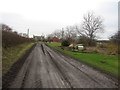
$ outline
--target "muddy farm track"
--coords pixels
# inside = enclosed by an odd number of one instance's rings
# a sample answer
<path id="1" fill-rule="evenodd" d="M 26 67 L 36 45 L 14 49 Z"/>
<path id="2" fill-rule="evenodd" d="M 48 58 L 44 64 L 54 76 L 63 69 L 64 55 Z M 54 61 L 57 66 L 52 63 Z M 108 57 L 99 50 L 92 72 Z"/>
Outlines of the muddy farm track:
<path id="1" fill-rule="evenodd" d="M 25 61 L 21 69 L 17 75 L 12 83 L 11 83 L 9 88 L 116 88 L 116 82 L 110 78 L 106 75 L 88 66 L 81 63 L 80 62 L 69 57 L 67 57 L 59 53 L 54 51 L 44 44 L 37 44 Z"/>

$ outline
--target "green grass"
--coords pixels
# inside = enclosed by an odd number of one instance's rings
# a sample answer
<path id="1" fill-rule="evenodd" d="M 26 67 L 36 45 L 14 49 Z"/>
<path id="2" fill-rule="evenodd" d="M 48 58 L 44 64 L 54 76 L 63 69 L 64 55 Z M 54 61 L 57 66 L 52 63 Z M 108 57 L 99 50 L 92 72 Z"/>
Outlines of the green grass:
<path id="1" fill-rule="evenodd" d="M 14 47 L 6 48 L 8 49 L 2 48 L 2 53 L 3 51 L 2 56 L 2 67 L 3 65 L 2 70 L 3 76 L 10 68 L 21 56 L 25 54 L 26 50 L 30 49 L 33 45 L 35 43 L 25 43 Z"/>
<path id="2" fill-rule="evenodd" d="M 59 46 L 62 44 L 58 43 L 48 43 L 48 47 L 49 46 L 56 49 L 57 50 L 65 54 L 70 56 L 83 62 L 98 69 L 111 74 L 112 75 L 116 77 L 118 77 L 118 56 L 114 55 L 108 55 L 97 53 L 86 53 L 74 52 L 66 50 L 62 50 Z"/>

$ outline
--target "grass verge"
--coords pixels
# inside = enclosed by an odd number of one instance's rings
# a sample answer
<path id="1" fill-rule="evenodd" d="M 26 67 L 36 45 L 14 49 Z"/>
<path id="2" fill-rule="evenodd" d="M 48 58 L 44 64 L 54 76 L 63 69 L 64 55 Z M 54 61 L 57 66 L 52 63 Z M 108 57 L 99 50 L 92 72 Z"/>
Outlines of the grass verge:
<path id="1" fill-rule="evenodd" d="M 25 54 L 26 51 L 31 48 L 34 44 L 35 43 L 23 43 L 25 44 L 18 45 L 14 47 L 6 48 L 7 49 L 3 48 L 2 49 L 2 53 L 3 51 L 2 56 L 2 73 L 4 76 L 5 72 L 6 74 L 7 72 L 16 61 Z"/>
<path id="2" fill-rule="evenodd" d="M 47 44 L 48 46 L 53 48 L 56 49 L 56 50 L 61 52 L 76 59 L 85 63 L 104 72 L 113 76 L 117 78 L 118 76 L 118 56 L 114 55 L 109 55 L 97 53 L 86 53 L 74 52 L 66 50 L 62 50 L 59 46 L 61 46 L 61 44 L 59 43 L 54 43 L 56 42 L 52 43 L 49 43 Z"/>

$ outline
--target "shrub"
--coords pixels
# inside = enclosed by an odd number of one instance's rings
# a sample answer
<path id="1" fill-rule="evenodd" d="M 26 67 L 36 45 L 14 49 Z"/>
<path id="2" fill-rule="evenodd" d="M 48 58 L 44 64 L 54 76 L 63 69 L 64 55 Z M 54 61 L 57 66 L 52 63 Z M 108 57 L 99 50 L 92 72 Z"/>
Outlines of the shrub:
<path id="1" fill-rule="evenodd" d="M 63 46 L 69 46 L 70 44 L 71 43 L 67 40 L 63 40 L 61 44 Z"/>
<path id="2" fill-rule="evenodd" d="M 112 54 L 113 55 L 118 54 L 118 45 L 113 43 L 109 43 L 107 46 L 107 52 L 108 54 Z"/>
<path id="3" fill-rule="evenodd" d="M 80 36 L 77 43 L 80 44 L 84 44 L 86 46 L 96 46 L 96 40 L 94 39 L 91 40 L 91 39 L 85 36 Z"/>

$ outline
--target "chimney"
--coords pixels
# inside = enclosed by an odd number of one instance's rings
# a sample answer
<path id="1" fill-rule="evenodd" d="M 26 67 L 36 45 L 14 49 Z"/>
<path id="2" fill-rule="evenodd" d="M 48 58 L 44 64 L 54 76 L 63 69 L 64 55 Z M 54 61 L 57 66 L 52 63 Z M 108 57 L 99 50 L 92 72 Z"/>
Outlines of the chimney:
<path id="1" fill-rule="evenodd" d="M 28 28 L 27 33 L 28 39 L 29 37 L 29 30 Z"/>

